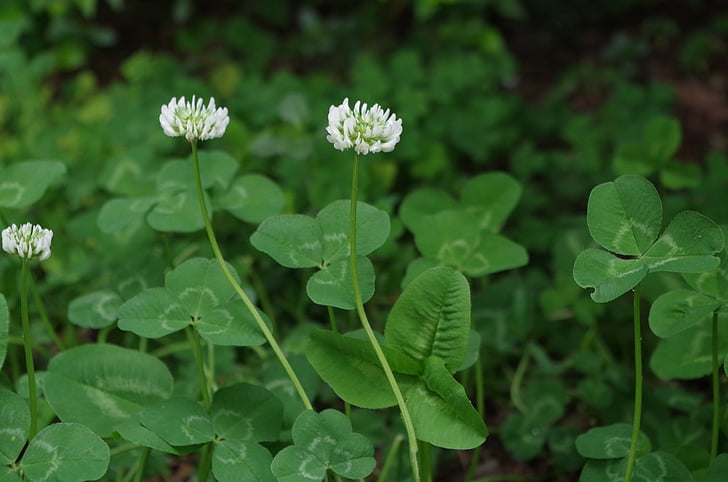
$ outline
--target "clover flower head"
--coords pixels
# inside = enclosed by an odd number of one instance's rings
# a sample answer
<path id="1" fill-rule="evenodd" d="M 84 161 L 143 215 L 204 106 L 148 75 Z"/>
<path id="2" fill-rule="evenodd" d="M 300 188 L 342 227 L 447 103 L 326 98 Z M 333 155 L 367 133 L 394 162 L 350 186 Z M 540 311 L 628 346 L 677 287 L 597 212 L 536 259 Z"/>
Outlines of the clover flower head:
<path id="1" fill-rule="evenodd" d="M 193 96 L 191 102 L 185 101 L 184 95 L 178 99 L 173 97 L 167 105 L 162 105 L 159 120 L 165 134 L 171 137 L 184 136 L 190 142 L 207 140 L 221 137 L 224 133 L 229 122 L 228 108 L 216 107 L 214 98 L 211 97 L 207 106 L 203 106 L 203 100 Z"/>
<path id="2" fill-rule="evenodd" d="M 10 254 L 16 255 L 22 259 L 29 260 L 35 259 L 44 260 L 48 258 L 51 254 L 51 244 L 53 235 L 52 231 L 30 223 L 27 223 L 20 226 L 14 224 L 2 231 L 2 246 L 3 250 Z"/>
<path id="3" fill-rule="evenodd" d="M 335 148 L 342 151 L 352 147 L 359 154 L 366 154 L 370 152 L 391 152 L 399 141 L 402 131 L 402 120 L 397 118 L 396 115 L 376 104 L 369 108 L 366 103 L 356 102 L 353 109 L 350 108 L 348 98 L 345 98 L 342 104 L 338 106 L 331 106 L 328 115 L 327 140 L 333 144 Z"/>

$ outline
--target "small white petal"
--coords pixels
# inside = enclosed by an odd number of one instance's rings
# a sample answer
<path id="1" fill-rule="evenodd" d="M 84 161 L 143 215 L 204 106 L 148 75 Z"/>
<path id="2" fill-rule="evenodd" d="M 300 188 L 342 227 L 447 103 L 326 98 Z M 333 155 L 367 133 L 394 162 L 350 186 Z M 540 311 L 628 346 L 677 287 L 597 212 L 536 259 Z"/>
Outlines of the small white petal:
<path id="1" fill-rule="evenodd" d="M 328 114 L 327 139 L 338 150 L 344 150 L 353 147 L 357 153 L 365 155 L 371 152 L 391 152 L 399 141 L 402 131 L 402 120 L 397 118 L 396 115 L 376 104 L 369 108 L 367 104 L 357 100 L 354 105 L 353 109 L 349 107 L 349 99 L 345 98 L 339 106 L 330 106 Z"/>
<path id="2" fill-rule="evenodd" d="M 202 99 L 193 95 L 191 102 L 186 102 L 184 95 L 178 99 L 172 98 L 168 104 L 162 105 L 160 115 L 160 124 L 165 134 L 171 137 L 184 136 L 189 142 L 212 139 L 222 137 L 229 122 L 228 112 L 227 108 L 216 107 L 214 98 L 211 98 L 205 107 Z"/>
<path id="3" fill-rule="evenodd" d="M 52 254 L 50 249 L 53 235 L 52 231 L 41 227 L 40 225 L 34 225 L 27 223 L 20 226 L 14 224 L 2 231 L 2 247 L 4 251 L 30 261 L 32 259 L 45 260 Z"/>

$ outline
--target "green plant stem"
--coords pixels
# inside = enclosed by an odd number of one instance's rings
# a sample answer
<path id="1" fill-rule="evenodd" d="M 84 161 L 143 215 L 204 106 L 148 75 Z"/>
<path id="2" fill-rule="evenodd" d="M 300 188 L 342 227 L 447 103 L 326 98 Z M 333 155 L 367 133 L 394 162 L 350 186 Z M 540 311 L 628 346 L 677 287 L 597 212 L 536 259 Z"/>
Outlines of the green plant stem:
<path id="1" fill-rule="evenodd" d="M 29 277 L 29 283 L 33 299 L 44 326 L 50 338 L 59 350 L 64 350 L 65 346 L 56 333 L 47 315 L 47 312 L 38 291 L 37 286 L 33 278 Z"/>
<path id="2" fill-rule="evenodd" d="M 643 370 L 641 342 L 641 325 L 640 302 L 640 284 L 634 287 L 633 315 L 634 335 L 635 369 L 635 388 L 634 411 L 632 432 L 630 448 L 628 456 L 624 482 L 630 482 L 635 461 L 641 421 L 642 408 L 643 376 Z"/>
<path id="3" fill-rule="evenodd" d="M 200 461 L 198 469 L 198 482 L 206 482 L 211 468 L 212 459 L 213 451 L 213 441 L 204 445 L 201 452 L 200 457 Z"/>
<path id="4" fill-rule="evenodd" d="M 511 401 L 516 408 L 524 415 L 528 410 L 521 398 L 520 391 L 521 384 L 523 380 L 530 356 L 530 351 L 527 347 L 523 352 L 520 360 L 513 377 L 510 388 Z"/>
<path id="5" fill-rule="evenodd" d="M 432 447 L 428 442 L 418 441 L 419 446 L 420 468 L 420 475 L 423 482 L 432 482 Z"/>
<path id="6" fill-rule="evenodd" d="M 265 312 L 269 319 L 272 327 L 272 333 L 275 338 L 278 332 L 277 322 L 275 315 L 275 311 L 271 302 L 264 284 L 260 277 L 251 265 L 249 272 L 254 288 L 257 294 L 264 312 Z"/>
<path id="7" fill-rule="evenodd" d="M 394 439 L 390 447 L 389 451 L 380 471 L 377 482 L 384 482 L 387 480 L 387 476 L 396 458 L 400 446 L 403 439 L 402 435 L 398 434 Z"/>
<path id="8" fill-rule="evenodd" d="M 207 377 L 202 356 L 201 344 L 199 335 L 196 330 L 187 326 L 185 329 L 186 334 L 190 343 L 197 366 L 200 383 L 200 387 L 204 405 L 207 411 L 209 411 L 211 407 L 211 400 L 208 385 Z"/>
<path id="9" fill-rule="evenodd" d="M 415 482 L 421 481 L 417 454 L 418 448 L 414 426 L 403 396 L 388 362 L 375 336 L 364 309 L 359 283 L 356 253 L 356 239 L 357 229 L 356 224 L 358 193 L 358 179 L 360 156 L 356 153 L 352 178 L 352 188 L 350 210 L 350 266 L 357 314 L 380 363 L 398 404 L 408 437 L 410 459 Z"/>
<path id="10" fill-rule="evenodd" d="M 21 268 L 21 286 L 20 291 L 21 317 L 26 367 L 28 382 L 30 417 L 31 418 L 29 432 L 28 440 L 32 440 L 37 432 L 37 406 L 36 383 L 34 365 L 32 351 L 32 344 L 28 311 L 28 300 L 27 298 L 29 271 L 28 261 L 22 259 Z"/>
<path id="11" fill-rule="evenodd" d="M 479 414 L 483 417 L 485 409 L 484 404 L 484 395 L 483 372 L 482 361 L 480 355 L 474 364 L 475 374 L 476 396 L 476 407 Z M 468 482 L 472 481 L 472 479 L 479 463 L 479 458 L 482 445 L 475 448 L 473 452 L 471 461 L 467 475 L 465 480 Z"/>
<path id="12" fill-rule="evenodd" d="M 712 324 L 712 378 L 713 400 L 713 414 L 710 459 L 711 463 L 717 456 L 720 425 L 720 392 L 719 388 L 720 380 L 719 375 L 718 352 L 718 313 L 713 311 Z"/>
<path id="13" fill-rule="evenodd" d="M 152 448 L 146 447 L 142 449 L 142 453 L 140 457 L 138 462 L 134 479 L 134 482 L 143 482 L 143 476 L 144 470 Z"/>
<path id="14" fill-rule="evenodd" d="M 312 405 L 299 380 L 276 340 L 255 306 L 231 273 L 227 266 L 221 252 L 212 227 L 205 203 L 200 173 L 196 141 L 191 142 L 193 158 L 193 167 L 199 203 L 208 238 L 215 257 L 224 275 L 253 317 L 261 331 L 273 350 L 294 386 L 306 409 L 313 410 Z"/>

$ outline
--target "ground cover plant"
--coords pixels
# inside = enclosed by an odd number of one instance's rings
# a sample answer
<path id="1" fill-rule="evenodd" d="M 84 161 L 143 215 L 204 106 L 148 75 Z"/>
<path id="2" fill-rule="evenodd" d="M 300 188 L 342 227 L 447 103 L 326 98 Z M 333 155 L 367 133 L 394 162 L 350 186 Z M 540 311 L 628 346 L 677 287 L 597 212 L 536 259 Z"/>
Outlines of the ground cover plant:
<path id="1" fill-rule="evenodd" d="M 725 98 L 720 93 L 727 17 L 714 6 L 697 0 L 678 12 L 658 2 L 598 2 L 587 9 L 569 2 L 367 2 L 362 5 L 276 1 L 258 5 L 170 0 L 153 11 L 122 0 L 7 1 L 0 11 L 0 481 L 134 480 L 605 481 L 724 481 L 728 476 L 728 420 L 723 383 L 728 370 L 728 340 L 723 326 L 726 295 L 725 212 Z"/>

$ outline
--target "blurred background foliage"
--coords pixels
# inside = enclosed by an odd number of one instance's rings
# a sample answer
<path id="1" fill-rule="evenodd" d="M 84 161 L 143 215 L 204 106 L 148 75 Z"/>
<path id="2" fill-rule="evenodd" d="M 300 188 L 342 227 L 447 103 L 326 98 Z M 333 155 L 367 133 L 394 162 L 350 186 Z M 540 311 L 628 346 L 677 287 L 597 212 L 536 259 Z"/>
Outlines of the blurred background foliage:
<path id="1" fill-rule="evenodd" d="M 380 324 L 398 291 L 407 266 L 417 255 L 411 238 L 397 218 L 398 207 L 409 191 L 430 186 L 456 195 L 467 180 L 482 172 L 506 171 L 521 183 L 524 195 L 503 231 L 530 252 L 527 268 L 473 280 L 474 324 L 482 336 L 488 422 L 494 432 L 485 453 L 528 473 L 553 470 L 559 475 L 575 471 L 581 462 L 570 441 L 594 423 L 630 420 L 628 364 L 631 332 L 629 302 L 596 306 L 571 278 L 573 259 L 589 242 L 583 217 L 590 188 L 624 173 L 650 175 L 663 195 L 666 220 L 681 209 L 696 209 L 725 224 L 726 165 L 728 12 L 718 1 L 617 0 L 588 2 L 573 0 L 380 0 L 372 2 L 187 0 L 4 0 L 0 5 L 0 167 L 27 160 L 55 160 L 66 164 L 66 174 L 33 206 L 3 211 L 6 222 L 35 221 L 55 230 L 54 256 L 45 263 L 44 294 L 54 321 L 64 323 L 69 300 L 94 289 L 111 289 L 127 300 L 143 286 L 160 285 L 164 269 L 192 255 L 209 255 L 204 237 L 155 232 L 141 221 L 112 233 L 102 233 L 96 220 L 108 199 L 152 197 L 163 162 L 189 156 L 185 142 L 164 136 L 158 124 L 159 107 L 175 95 L 211 97 L 230 109 L 231 123 L 224 138 L 205 143 L 203 150 L 223 150 L 238 162 L 238 172 L 265 174 L 282 187 L 286 211 L 313 214 L 333 200 L 349 197 L 350 156 L 334 150 L 325 139 L 326 110 L 346 97 L 391 108 L 403 120 L 404 134 L 394 153 L 367 157 L 362 182 L 363 199 L 393 215 L 393 237 L 375 257 L 378 293 L 370 304 Z M 242 274 L 254 263 L 268 291 L 276 294 L 273 308 L 285 333 L 299 323 L 326 320 L 322 308 L 304 306 L 301 288 L 308 274 L 287 273 L 253 250 L 246 239 L 255 228 L 220 210 L 214 220 L 233 262 Z M 672 410 L 704 429 L 708 423 L 698 396 L 685 405 L 650 391 L 644 430 L 658 432 L 668 446 L 674 436 L 661 424 Z M 676 276 L 651 277 L 644 289 L 648 300 L 683 282 Z M 4 257 L 0 262 L 0 289 L 10 297 L 16 291 L 15 272 Z M 703 384 L 661 388 L 691 395 L 703 393 Z M 646 335 L 648 354 L 658 341 Z M 530 469 L 521 467 L 522 460 L 534 460 Z M 551 404 L 545 416 L 537 406 Z M 87 331 L 75 337 L 94 339 Z"/>

